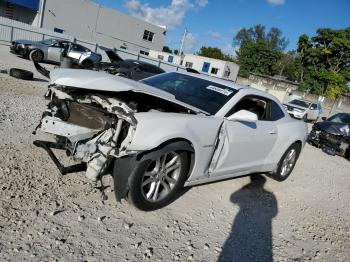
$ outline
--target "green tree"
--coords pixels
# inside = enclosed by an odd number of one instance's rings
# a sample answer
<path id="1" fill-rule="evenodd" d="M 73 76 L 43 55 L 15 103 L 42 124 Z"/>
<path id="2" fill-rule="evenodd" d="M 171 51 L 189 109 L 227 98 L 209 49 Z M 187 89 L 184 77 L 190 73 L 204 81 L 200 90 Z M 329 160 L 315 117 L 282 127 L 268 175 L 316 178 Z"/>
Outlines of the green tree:
<path id="1" fill-rule="evenodd" d="M 287 80 L 294 81 L 300 81 L 302 76 L 303 70 L 302 64 L 301 61 L 301 57 L 297 52 L 293 51 L 290 51 L 285 53 L 281 53 L 281 57 L 279 61 L 274 65 L 273 72 L 277 72 L 277 74 L 281 76 L 286 76 Z"/>
<path id="2" fill-rule="evenodd" d="M 327 28 L 318 29 L 315 37 L 310 38 L 306 35 L 303 35 L 299 38 L 297 51 L 301 58 L 302 69 L 303 73 L 302 74 L 300 88 L 303 90 L 308 90 L 314 93 L 327 96 L 328 97 L 334 99 L 347 91 L 347 84 L 350 80 L 350 27 L 342 30 L 338 30 Z"/>
<path id="3" fill-rule="evenodd" d="M 260 24 L 250 28 L 244 28 L 239 31 L 234 38 L 235 43 L 241 47 L 236 51 L 238 62 L 240 65 L 240 70 L 239 74 L 244 77 L 248 77 L 250 72 L 272 75 L 285 71 L 286 64 L 281 61 L 283 57 L 283 51 L 288 44 L 288 40 L 282 36 L 282 31 L 279 29 L 274 27 L 270 29 L 270 31 L 266 33 L 266 27 Z"/>
<path id="4" fill-rule="evenodd" d="M 256 43 L 252 42 L 248 43 L 241 47 L 237 54 L 237 58 L 239 62 L 240 66 L 240 76 L 248 77 L 250 72 L 271 75 L 275 74 L 276 70 L 274 70 L 277 63 L 281 57 L 281 53 L 275 51 L 271 49 L 266 41 L 260 41 Z"/>
<path id="5" fill-rule="evenodd" d="M 233 61 L 232 58 L 222 52 L 222 50 L 216 47 L 208 47 L 202 46 L 197 54 L 201 56 L 217 59 L 222 60 L 229 61 Z"/>
<path id="6" fill-rule="evenodd" d="M 162 50 L 163 52 L 172 53 L 172 51 L 168 46 L 164 46 Z"/>

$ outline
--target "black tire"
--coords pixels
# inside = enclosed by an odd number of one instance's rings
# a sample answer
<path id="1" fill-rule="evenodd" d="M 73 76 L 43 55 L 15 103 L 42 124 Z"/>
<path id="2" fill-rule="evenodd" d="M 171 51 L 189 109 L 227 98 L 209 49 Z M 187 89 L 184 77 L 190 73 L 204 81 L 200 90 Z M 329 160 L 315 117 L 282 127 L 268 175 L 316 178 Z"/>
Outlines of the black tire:
<path id="1" fill-rule="evenodd" d="M 81 66 L 85 69 L 91 69 L 93 66 L 93 62 L 90 60 L 84 60 L 81 65 L 83 65 Z"/>
<path id="2" fill-rule="evenodd" d="M 278 181 L 283 181 L 287 179 L 289 177 L 293 170 L 298 159 L 301 149 L 301 145 L 298 143 L 294 143 L 289 147 L 283 155 L 278 164 L 276 172 L 270 174 L 270 176 L 274 179 Z M 295 158 L 291 164 L 290 169 L 285 173 L 283 173 L 284 162 L 285 160 L 291 152 L 293 149 L 295 152 Z"/>
<path id="3" fill-rule="evenodd" d="M 25 58 L 27 55 L 27 50 L 25 49 L 21 49 L 20 48 L 19 53 L 20 56 Z"/>
<path id="4" fill-rule="evenodd" d="M 168 192 L 162 183 L 167 180 L 163 178 L 162 182 L 149 182 L 149 188 L 152 188 L 152 183 L 158 183 L 161 185 L 153 185 L 158 189 L 157 192 L 162 188 L 163 191 L 160 191 L 159 194 L 163 193 L 164 196 L 159 198 L 158 200 L 152 200 L 148 199 L 144 190 L 148 185 L 148 184 L 144 185 L 147 180 L 151 179 L 151 175 L 146 179 L 146 172 L 151 174 L 152 165 L 156 165 L 156 160 L 151 160 L 149 159 L 141 162 L 134 170 L 132 174 L 129 179 L 129 184 L 128 201 L 132 204 L 137 208 L 144 211 L 151 211 L 162 208 L 172 202 L 178 192 L 183 186 L 187 176 L 189 167 L 189 161 L 187 152 L 183 152 L 179 151 L 175 152 L 171 150 L 166 150 L 166 147 L 160 150 L 160 158 L 167 154 L 171 156 L 175 153 L 180 164 L 179 170 L 173 170 L 178 172 L 178 175 L 176 181 L 173 186 Z M 151 189 L 149 189 L 150 196 L 152 197 Z M 156 176 L 157 176 L 162 172 L 158 172 Z"/>
<path id="5" fill-rule="evenodd" d="M 21 69 L 15 68 L 11 68 L 9 72 L 9 75 L 15 78 L 26 80 L 33 80 L 33 73 L 29 71 Z"/>
<path id="6" fill-rule="evenodd" d="M 36 50 L 32 50 L 29 54 L 29 58 L 31 61 L 38 62 L 42 62 L 44 58 L 44 55 L 42 51 L 37 49 Z"/>

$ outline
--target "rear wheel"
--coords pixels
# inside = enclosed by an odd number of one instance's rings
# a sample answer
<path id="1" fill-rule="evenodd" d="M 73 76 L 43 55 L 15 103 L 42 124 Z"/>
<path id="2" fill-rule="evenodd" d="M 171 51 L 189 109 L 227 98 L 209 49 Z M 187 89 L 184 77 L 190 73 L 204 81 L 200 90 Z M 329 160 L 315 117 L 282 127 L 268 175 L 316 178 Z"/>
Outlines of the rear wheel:
<path id="1" fill-rule="evenodd" d="M 294 143 L 286 150 L 278 164 L 277 171 L 271 174 L 272 178 L 278 181 L 283 181 L 287 179 L 293 170 L 300 153 L 301 149 L 301 147 L 299 143 Z"/>
<path id="2" fill-rule="evenodd" d="M 85 60 L 82 62 L 82 66 L 86 69 L 89 69 L 93 67 L 93 62 L 89 60 Z"/>
<path id="3" fill-rule="evenodd" d="M 172 201 L 179 190 L 183 187 L 188 171 L 188 157 L 186 152 L 182 152 L 169 150 L 170 151 L 165 150 L 153 160 L 145 160 L 138 165 L 131 176 L 129 182 L 129 188 L 128 199 L 133 205 L 142 210 L 146 211 L 150 211 L 158 209 L 168 204 Z"/>
<path id="4" fill-rule="evenodd" d="M 39 50 L 32 50 L 29 55 L 29 59 L 35 62 L 41 62 L 43 60 L 44 56 L 43 52 Z"/>

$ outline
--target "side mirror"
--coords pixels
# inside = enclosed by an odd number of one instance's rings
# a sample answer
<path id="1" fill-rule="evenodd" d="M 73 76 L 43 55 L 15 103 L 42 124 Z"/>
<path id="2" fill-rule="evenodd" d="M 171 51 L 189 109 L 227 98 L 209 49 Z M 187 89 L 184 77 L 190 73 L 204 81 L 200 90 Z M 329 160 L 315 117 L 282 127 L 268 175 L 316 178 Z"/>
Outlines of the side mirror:
<path id="1" fill-rule="evenodd" d="M 325 117 L 320 118 L 324 121 L 328 119 Z"/>
<path id="2" fill-rule="evenodd" d="M 237 112 L 228 117 L 227 119 L 231 121 L 239 121 L 254 122 L 258 120 L 258 118 L 257 114 L 251 112 L 246 110 L 241 110 Z"/>

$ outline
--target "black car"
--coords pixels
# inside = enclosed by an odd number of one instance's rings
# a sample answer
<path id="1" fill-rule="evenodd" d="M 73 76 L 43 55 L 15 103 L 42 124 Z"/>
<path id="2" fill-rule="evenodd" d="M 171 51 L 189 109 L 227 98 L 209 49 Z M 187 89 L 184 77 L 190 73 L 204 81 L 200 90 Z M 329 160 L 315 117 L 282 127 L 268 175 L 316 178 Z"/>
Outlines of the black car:
<path id="1" fill-rule="evenodd" d="M 314 124 L 308 138 L 309 143 L 321 148 L 325 152 L 332 155 L 336 154 L 345 157 L 350 160 L 350 113 L 338 113 L 327 119 L 323 118 L 324 121 Z"/>
<path id="2" fill-rule="evenodd" d="M 159 67 L 155 65 L 139 60 L 129 59 L 124 60 L 114 52 L 110 50 L 106 50 L 106 53 L 109 58 L 111 62 L 101 62 L 94 65 L 94 69 L 100 71 L 104 71 L 111 74 L 121 76 L 135 80 L 139 80 L 158 74 L 164 73 L 165 71 Z"/>
<path id="3" fill-rule="evenodd" d="M 110 50 L 105 51 L 111 62 L 100 62 L 86 65 L 84 64 L 80 64 L 80 67 L 73 67 L 75 68 L 84 69 L 88 69 L 96 71 L 104 71 L 110 74 L 116 75 L 128 78 L 137 81 L 158 74 L 165 73 L 165 71 L 159 67 L 149 63 L 137 60 L 129 59 L 124 60 L 118 55 L 114 52 Z M 34 61 L 35 68 L 43 75 L 50 79 L 50 71 L 43 67 L 38 63 Z"/>

